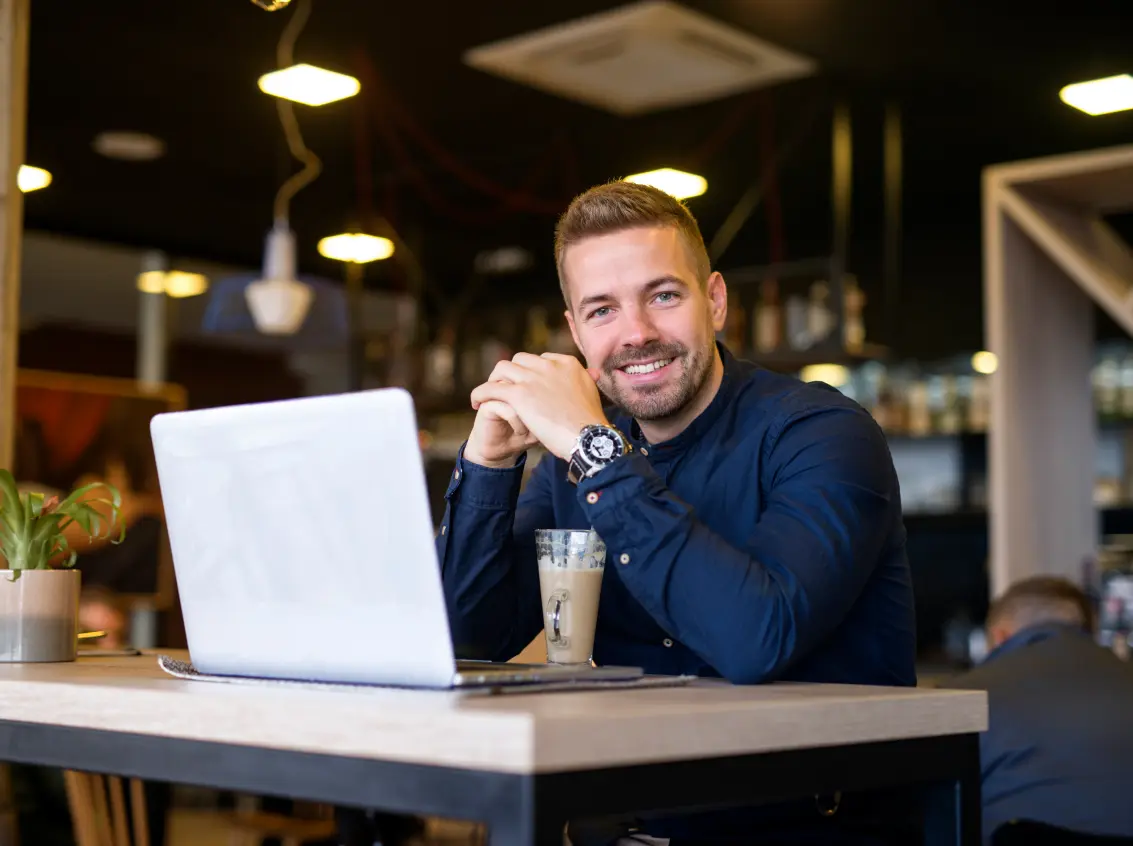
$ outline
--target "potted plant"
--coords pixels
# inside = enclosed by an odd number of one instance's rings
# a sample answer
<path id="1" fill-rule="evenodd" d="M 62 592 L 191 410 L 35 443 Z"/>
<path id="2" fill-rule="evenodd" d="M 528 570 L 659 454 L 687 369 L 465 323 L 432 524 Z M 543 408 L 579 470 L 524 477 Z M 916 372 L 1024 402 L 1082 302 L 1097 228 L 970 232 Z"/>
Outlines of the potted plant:
<path id="1" fill-rule="evenodd" d="M 0 662 L 38 662 L 74 660 L 77 654 L 78 618 L 81 572 L 72 568 L 78 555 L 67 535 L 94 538 L 106 537 L 116 544 L 125 537 L 125 526 L 121 518 L 119 492 L 112 486 L 100 482 L 81 486 L 64 498 L 31 491 L 21 493 L 11 472 L 0 468 L 0 563 L 6 567 L 0 570 Z M 118 539 L 110 539 L 116 522 L 120 527 Z"/>

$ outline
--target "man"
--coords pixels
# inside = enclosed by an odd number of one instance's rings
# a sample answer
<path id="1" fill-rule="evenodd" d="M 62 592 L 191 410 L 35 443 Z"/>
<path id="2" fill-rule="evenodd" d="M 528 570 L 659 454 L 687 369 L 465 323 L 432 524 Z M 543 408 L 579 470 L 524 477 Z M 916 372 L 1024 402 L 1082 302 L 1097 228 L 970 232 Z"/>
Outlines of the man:
<path id="1" fill-rule="evenodd" d="M 1133 837 L 1133 729 L 1129 728 L 1133 705 L 1133 668 L 1092 640 L 1094 612 L 1085 595 L 1069 581 L 1048 577 L 1036 577 L 1013 584 L 991 607 L 985 626 L 990 650 L 982 665 L 946 686 L 988 691 L 990 713 L 989 730 L 981 738 L 983 814 L 985 838 L 1010 820 L 1030 820 L 1092 834 Z"/>
<path id="2" fill-rule="evenodd" d="M 641 666 L 652 673 L 693 673 L 749 683 L 780 679 L 895 685 L 915 685 L 913 603 L 896 475 L 884 436 L 863 409 L 825 385 L 806 384 L 739 361 L 713 339 L 726 320 L 727 292 L 721 273 L 711 271 L 698 225 L 683 205 L 655 188 L 619 182 L 593 188 L 573 201 L 556 228 L 556 255 L 570 329 L 588 367 L 568 356 L 521 354 L 501 363 L 471 397 L 478 414 L 447 491 L 448 504 L 438 542 L 454 638 L 463 652 L 502 660 L 516 655 L 542 628 L 534 539 L 535 528 L 594 528 L 607 544 L 609 566 L 602 591 L 594 655 L 597 663 Z M 615 457 L 581 456 L 590 465 L 577 484 L 568 480 L 568 465 L 584 427 L 598 426 L 618 443 Z M 526 449 L 539 441 L 553 455 L 535 469 L 522 496 L 518 494 Z M 599 389 L 622 411 L 608 419 Z"/>
<path id="3" fill-rule="evenodd" d="M 652 187 L 616 182 L 591 189 L 574 200 L 558 223 L 555 250 L 568 325 L 587 366 L 566 355 L 520 353 L 499 366 L 470 396 L 477 415 L 446 492 L 447 508 L 437 541 L 454 642 L 461 656 L 505 660 L 519 653 L 542 629 L 534 529 L 593 527 L 608 546 L 594 648 L 595 663 L 639 666 L 651 673 L 720 676 L 739 684 L 782 679 L 888 685 L 915 685 L 913 601 L 897 480 L 885 438 L 867 413 L 835 390 L 764 370 L 736 358 L 714 339 L 727 317 L 727 289 L 720 273 L 712 272 L 698 225 L 683 204 Z M 539 442 L 551 455 L 537 466 L 520 496 L 526 450 Z M 600 392 L 618 408 L 608 417 Z"/>

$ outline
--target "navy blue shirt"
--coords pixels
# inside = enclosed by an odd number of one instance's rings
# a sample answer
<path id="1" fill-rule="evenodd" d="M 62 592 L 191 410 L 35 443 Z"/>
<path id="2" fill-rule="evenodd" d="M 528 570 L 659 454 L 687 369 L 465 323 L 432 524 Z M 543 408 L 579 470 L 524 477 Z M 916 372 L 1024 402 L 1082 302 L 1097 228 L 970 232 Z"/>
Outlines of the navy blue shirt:
<path id="1" fill-rule="evenodd" d="M 645 442 L 634 420 L 624 415 L 610 418 L 632 441 L 635 450 L 576 486 L 567 481 L 565 462 L 550 456 L 537 465 L 521 495 L 522 458 L 515 468 L 489 469 L 459 458 L 446 494 L 447 507 L 437 544 L 454 643 L 458 656 L 506 660 L 520 652 L 543 628 L 533 531 L 539 528 L 594 528 L 608 546 L 593 656 L 598 664 L 640 666 L 650 673 L 721 676 L 737 684 L 785 680 L 910 686 L 916 684 L 914 606 L 898 483 L 885 437 L 868 413 L 834 389 L 771 372 L 736 358 L 719 346 L 725 367 L 721 387 L 707 409 L 674 439 L 656 445 Z"/>

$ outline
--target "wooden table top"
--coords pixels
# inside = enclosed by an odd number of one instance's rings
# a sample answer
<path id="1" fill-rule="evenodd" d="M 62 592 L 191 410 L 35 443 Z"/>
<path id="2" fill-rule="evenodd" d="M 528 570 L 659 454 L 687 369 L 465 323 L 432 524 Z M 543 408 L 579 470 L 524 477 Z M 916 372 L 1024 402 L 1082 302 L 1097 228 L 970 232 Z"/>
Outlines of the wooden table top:
<path id="1" fill-rule="evenodd" d="M 522 774 L 554 772 L 979 732 L 987 729 L 987 694 L 971 691 L 787 683 L 741 687 L 707 679 L 677 688 L 495 695 L 377 688 L 342 690 L 180 680 L 161 671 L 155 652 L 138 657 L 83 657 L 65 664 L 0 664 L 0 719 L 5 720 L 400 762 Z"/>

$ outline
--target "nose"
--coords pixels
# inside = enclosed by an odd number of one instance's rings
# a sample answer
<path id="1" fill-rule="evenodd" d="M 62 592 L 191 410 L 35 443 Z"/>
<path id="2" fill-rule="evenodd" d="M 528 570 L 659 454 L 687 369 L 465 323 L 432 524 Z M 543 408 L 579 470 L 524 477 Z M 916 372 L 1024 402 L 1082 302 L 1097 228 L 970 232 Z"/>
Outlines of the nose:
<path id="1" fill-rule="evenodd" d="M 643 346 L 653 341 L 659 340 L 659 336 L 647 310 L 637 307 L 632 307 L 625 310 L 626 325 L 623 337 L 623 346 L 636 347 Z"/>

